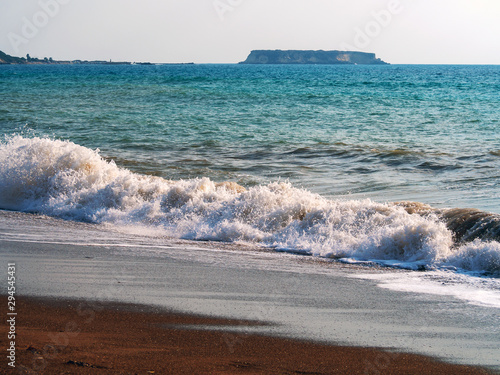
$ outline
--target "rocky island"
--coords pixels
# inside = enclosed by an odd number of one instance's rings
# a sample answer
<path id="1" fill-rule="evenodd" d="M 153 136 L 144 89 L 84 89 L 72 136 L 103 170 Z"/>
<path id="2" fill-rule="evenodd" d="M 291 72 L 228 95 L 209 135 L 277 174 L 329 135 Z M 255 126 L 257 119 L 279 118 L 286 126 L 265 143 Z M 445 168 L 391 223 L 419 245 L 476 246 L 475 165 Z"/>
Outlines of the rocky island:
<path id="1" fill-rule="evenodd" d="M 320 50 L 316 51 L 312 50 L 253 50 L 245 61 L 239 63 L 242 64 L 353 64 L 386 65 L 387 63 L 376 57 L 375 53 L 368 53 L 352 51 L 328 51 Z"/>

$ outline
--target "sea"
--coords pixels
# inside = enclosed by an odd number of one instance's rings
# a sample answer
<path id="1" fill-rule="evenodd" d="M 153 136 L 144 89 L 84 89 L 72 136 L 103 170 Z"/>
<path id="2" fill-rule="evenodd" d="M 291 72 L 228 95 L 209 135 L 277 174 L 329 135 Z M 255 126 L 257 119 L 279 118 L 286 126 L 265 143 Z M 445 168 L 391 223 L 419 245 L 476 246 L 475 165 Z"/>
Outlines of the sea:
<path id="1" fill-rule="evenodd" d="M 455 282 L 488 290 L 489 297 L 478 302 L 500 307 L 500 66 L 426 65 L 261 65 L 218 64 L 138 65 L 5 65 L 0 70 L 0 209 L 85 224 L 134 234 L 158 243 L 179 240 L 211 244 L 212 251 L 245 245 L 279 256 L 284 253 L 360 267 L 380 267 L 443 276 Z M 444 282 L 439 282 L 435 293 L 441 294 Z"/>

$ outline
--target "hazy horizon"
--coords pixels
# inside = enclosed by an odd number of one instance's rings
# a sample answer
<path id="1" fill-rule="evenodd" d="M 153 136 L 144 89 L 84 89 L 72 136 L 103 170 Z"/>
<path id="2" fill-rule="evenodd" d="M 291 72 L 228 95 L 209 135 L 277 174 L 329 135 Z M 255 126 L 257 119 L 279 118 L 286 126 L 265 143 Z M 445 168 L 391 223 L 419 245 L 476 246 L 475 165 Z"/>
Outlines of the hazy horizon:
<path id="1" fill-rule="evenodd" d="M 261 0 L 172 0 L 164 2 L 148 0 L 142 2 L 109 0 L 104 3 L 94 0 L 31 0 L 22 2 L 5 0 L 0 5 L 0 50 L 13 56 L 51 57 L 56 60 L 77 60 L 148 61 L 158 63 L 235 63 L 245 60 L 251 50 L 349 50 L 375 53 L 379 58 L 392 64 L 500 64 L 500 51 L 497 47 L 500 33 L 500 2 L 493 0 L 479 0 L 473 3 L 463 0 L 421 1 L 417 3 L 406 0 L 364 0 L 353 3 L 346 0 L 327 1 L 323 0 L 276 0 L 270 3 Z"/>

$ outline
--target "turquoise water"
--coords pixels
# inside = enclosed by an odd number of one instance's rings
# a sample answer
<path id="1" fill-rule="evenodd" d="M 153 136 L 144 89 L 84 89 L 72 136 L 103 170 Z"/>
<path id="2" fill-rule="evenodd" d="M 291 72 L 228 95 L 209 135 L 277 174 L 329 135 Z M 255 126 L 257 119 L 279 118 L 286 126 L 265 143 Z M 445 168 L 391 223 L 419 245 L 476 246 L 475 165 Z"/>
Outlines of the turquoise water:
<path id="1" fill-rule="evenodd" d="M 382 202 L 405 200 L 418 201 L 440 207 L 471 207 L 499 213 L 500 153 L 500 66 L 271 66 L 211 65 L 165 65 L 161 66 L 5 66 L 0 69 L 0 126 L 5 134 L 19 133 L 64 139 L 92 149 L 99 148 L 102 155 L 133 171 L 174 179 L 206 176 L 216 181 L 230 180 L 248 186 L 286 179 L 294 185 L 328 197 L 370 198 Z"/>
<path id="2" fill-rule="evenodd" d="M 0 126 L 6 138 L 0 143 L 0 209 L 39 213 L 60 218 L 121 227 L 160 237 L 247 243 L 279 250 L 350 261 L 375 261 L 414 269 L 443 268 L 500 276 L 500 111 L 500 66 L 261 66 L 233 65 L 93 66 L 0 66 Z M 405 200 L 417 203 L 394 204 Z"/>

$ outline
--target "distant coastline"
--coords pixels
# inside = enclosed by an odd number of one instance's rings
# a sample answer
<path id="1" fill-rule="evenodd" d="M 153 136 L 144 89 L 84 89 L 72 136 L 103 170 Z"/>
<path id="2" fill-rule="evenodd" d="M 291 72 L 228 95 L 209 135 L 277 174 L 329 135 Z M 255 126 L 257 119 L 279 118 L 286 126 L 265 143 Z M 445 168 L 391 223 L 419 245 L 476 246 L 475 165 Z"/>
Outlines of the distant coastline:
<path id="1" fill-rule="evenodd" d="M 26 57 L 20 57 L 12 56 L 0 51 L 0 65 L 13 65 L 11 64 L 20 65 L 63 65 L 82 64 L 105 65 L 159 65 L 154 63 L 148 62 L 134 62 L 120 61 L 86 60 L 54 60 L 51 58 L 44 57 L 43 59 L 39 58 L 30 57 L 29 53 Z M 188 63 L 172 63 L 160 64 L 162 65 L 166 65 L 170 64 L 175 65 L 190 65 L 195 63 L 190 62 Z"/>
<path id="2" fill-rule="evenodd" d="M 33 64 L 31 65 L 40 64 L 52 64 L 56 65 L 71 64 L 103 64 L 120 65 L 131 65 L 131 62 L 124 62 L 102 61 L 90 61 L 84 60 L 60 61 L 45 57 L 44 59 L 30 57 L 29 53 L 26 57 L 20 57 L 12 56 L 0 51 L 0 64 Z M 141 64 L 151 64 L 149 63 L 138 63 Z"/>
<path id="3" fill-rule="evenodd" d="M 381 60 L 373 53 L 369 53 L 354 51 L 339 51 L 335 50 L 331 51 L 317 50 L 253 50 L 245 61 L 239 63 L 242 64 L 316 64 L 331 65 L 335 64 L 364 65 L 388 65 L 388 63 Z"/>
<path id="4" fill-rule="evenodd" d="M 317 64 L 330 65 L 334 64 L 345 65 L 388 65 L 388 63 L 376 57 L 375 53 L 369 53 L 354 51 L 292 50 L 253 50 L 248 56 L 246 60 L 237 64 Z M 9 65 L 14 64 L 25 65 L 29 64 L 34 65 L 60 65 L 83 64 L 106 65 L 190 65 L 194 64 L 193 62 L 183 63 L 162 63 L 140 62 L 93 60 L 55 60 L 50 57 L 39 58 L 30 56 L 29 54 L 25 57 L 20 57 L 12 56 L 0 51 L 0 65 Z"/>

